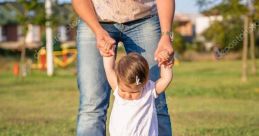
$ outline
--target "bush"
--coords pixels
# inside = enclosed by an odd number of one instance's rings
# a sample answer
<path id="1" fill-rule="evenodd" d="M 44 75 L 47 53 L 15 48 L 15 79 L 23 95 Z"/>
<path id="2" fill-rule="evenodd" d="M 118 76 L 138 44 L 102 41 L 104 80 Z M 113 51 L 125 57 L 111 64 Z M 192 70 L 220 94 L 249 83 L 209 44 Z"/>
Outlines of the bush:
<path id="1" fill-rule="evenodd" d="M 207 41 L 209 41 L 213 42 L 217 45 L 219 45 L 219 48 L 224 48 L 228 47 L 232 49 L 231 50 L 237 51 L 241 49 L 242 49 L 243 37 L 243 24 L 242 20 L 238 19 L 233 19 L 229 20 L 225 20 L 221 22 L 217 21 L 212 24 L 203 34 L 203 35 Z"/>
<path id="2" fill-rule="evenodd" d="M 184 36 L 182 36 L 178 33 L 176 32 L 174 36 L 173 46 L 175 51 L 180 54 L 183 54 L 186 50 L 186 42 L 183 37 Z"/>

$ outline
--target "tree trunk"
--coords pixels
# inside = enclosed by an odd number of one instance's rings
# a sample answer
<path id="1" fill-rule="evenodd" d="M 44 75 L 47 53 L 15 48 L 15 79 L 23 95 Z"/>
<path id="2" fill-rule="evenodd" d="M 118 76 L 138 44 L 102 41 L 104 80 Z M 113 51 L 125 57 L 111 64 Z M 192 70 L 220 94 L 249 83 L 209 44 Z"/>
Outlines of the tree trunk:
<path id="1" fill-rule="evenodd" d="M 27 25 L 23 25 L 22 28 L 22 33 L 23 37 L 22 40 L 21 55 L 21 74 L 22 78 L 26 77 L 27 76 L 26 57 L 26 35 L 28 31 L 28 27 Z"/>
<path id="2" fill-rule="evenodd" d="M 21 75 L 23 78 L 26 77 L 27 73 L 26 68 L 26 47 L 25 43 L 26 45 L 25 38 L 24 36 L 23 39 L 21 50 Z"/>
<path id="3" fill-rule="evenodd" d="M 247 15 L 244 18 L 244 24 L 243 39 L 243 46 L 242 61 L 242 75 L 241 79 L 243 82 L 247 81 L 247 58 L 248 52 L 247 54 L 248 50 L 248 31 L 249 19 Z"/>
<path id="4" fill-rule="evenodd" d="M 256 64 L 255 49 L 255 36 L 254 32 L 255 28 L 255 24 L 253 23 L 252 19 L 249 20 L 251 21 L 250 24 L 249 32 L 250 34 L 250 52 L 252 64 L 252 74 L 255 75 L 256 75 Z"/>

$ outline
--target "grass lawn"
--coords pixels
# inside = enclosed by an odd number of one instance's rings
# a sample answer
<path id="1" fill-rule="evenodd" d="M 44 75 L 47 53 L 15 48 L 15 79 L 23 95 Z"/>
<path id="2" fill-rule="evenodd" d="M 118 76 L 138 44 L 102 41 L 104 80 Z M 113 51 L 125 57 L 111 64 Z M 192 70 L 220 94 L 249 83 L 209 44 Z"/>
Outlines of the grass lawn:
<path id="1" fill-rule="evenodd" d="M 259 76 L 254 76 L 250 75 L 248 82 L 244 83 L 240 82 L 241 61 L 219 61 L 217 62 L 184 62 L 179 65 L 174 67 L 174 80 L 167 91 L 167 98 L 169 110 L 173 124 L 174 136 L 259 136 Z M 22 80 L 13 76 L 10 68 L 10 64 L 0 64 L 6 68 L 0 70 L 0 136 L 70 136 L 75 135 L 76 119 L 78 104 L 78 94 L 76 79 L 73 68 L 69 68 L 65 70 L 57 68 L 55 77 L 47 77 L 46 74 L 40 71 L 33 71 L 26 79 Z"/>

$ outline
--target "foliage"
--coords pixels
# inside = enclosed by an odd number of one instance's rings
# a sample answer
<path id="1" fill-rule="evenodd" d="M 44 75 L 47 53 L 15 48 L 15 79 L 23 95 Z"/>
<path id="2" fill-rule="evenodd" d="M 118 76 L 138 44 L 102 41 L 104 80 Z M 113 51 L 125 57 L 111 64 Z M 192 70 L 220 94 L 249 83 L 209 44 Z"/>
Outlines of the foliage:
<path id="1" fill-rule="evenodd" d="M 60 43 L 59 39 L 52 38 L 54 39 L 52 39 L 53 41 L 53 51 L 61 51 L 62 50 L 61 47 L 61 41 Z M 41 40 L 43 47 L 47 48 L 46 47 L 46 34 L 44 33 L 41 38 Z"/>
<path id="2" fill-rule="evenodd" d="M 52 24 L 53 26 L 64 25 L 68 25 L 72 23 L 71 21 L 77 20 L 77 17 L 75 13 L 72 8 L 71 4 L 67 4 L 65 3 L 63 4 L 53 3 L 52 7 L 53 13 L 51 17 Z"/>
<path id="3" fill-rule="evenodd" d="M 255 20 L 257 20 L 259 24 L 259 1 L 257 0 L 254 1 L 255 15 L 254 16 Z"/>
<path id="4" fill-rule="evenodd" d="M 204 44 L 200 41 L 196 40 L 194 40 L 192 44 L 189 46 L 187 47 L 191 47 L 191 49 L 197 52 L 200 52 L 201 53 L 206 51 Z"/>
<path id="5" fill-rule="evenodd" d="M 175 30 L 179 25 L 180 24 L 176 22 L 176 23 L 173 24 L 173 27 L 174 31 L 173 29 L 174 35 L 173 46 L 175 51 L 180 54 L 184 53 L 186 49 L 187 44 L 186 41 L 185 41 L 183 36 Z"/>
<path id="6" fill-rule="evenodd" d="M 37 0 L 29 0 L 31 1 L 25 0 L 18 0 L 20 8 L 17 8 L 17 11 L 16 11 L 19 24 L 23 25 L 24 29 L 23 33 L 26 34 L 28 28 L 27 27 L 28 24 L 34 24 L 41 25 L 45 24 L 45 10 L 43 7 L 42 9 L 43 3 L 39 3 L 39 1 Z"/>
<path id="7" fill-rule="evenodd" d="M 15 5 L 8 3 L 1 3 L 0 1 L 0 25 L 3 25 L 8 23 L 12 24 L 17 23 L 16 12 L 15 13 L 15 8 L 18 8 L 16 3 Z"/>
<path id="8" fill-rule="evenodd" d="M 185 41 L 183 36 L 182 36 L 178 33 L 175 31 L 173 45 L 174 49 L 176 52 L 181 54 L 185 52 L 184 51 L 186 50 L 186 41 Z"/>
<path id="9" fill-rule="evenodd" d="M 235 47 L 231 50 L 236 50 L 241 49 L 242 45 L 242 44 L 243 23 L 242 18 L 243 16 L 249 13 L 249 9 L 244 1 L 240 0 L 223 0 L 218 4 L 217 4 L 211 8 L 202 11 L 203 14 L 208 16 L 215 15 L 219 15 L 223 16 L 223 21 L 215 22 L 203 33 L 203 35 L 206 39 L 206 40 L 214 42 L 216 44 L 222 48 L 232 46 L 233 42 Z M 205 7 L 209 5 L 215 4 L 215 1 L 207 0 L 197 0 L 197 4 L 201 7 Z M 254 0 L 254 6 L 257 11 L 259 10 L 259 1 Z M 259 15 L 259 12 L 254 12 L 253 16 L 254 20 L 258 20 Z"/>
<path id="10" fill-rule="evenodd" d="M 45 5 L 44 1 L 40 0 L 19 0 L 15 1 L 3 1 L 0 6 L 0 19 L 1 17 L 0 24 L 14 23 L 17 24 L 30 24 L 45 25 L 46 20 L 45 15 Z M 56 1 L 57 2 L 52 2 L 52 13 L 51 17 L 47 20 L 50 21 L 52 25 L 52 26 L 65 25 L 66 25 L 70 24 L 72 20 L 76 20 L 77 17 L 72 8 L 71 4 L 65 3 L 61 4 Z"/>
<path id="11" fill-rule="evenodd" d="M 204 31 L 203 36 L 208 40 L 213 42 L 218 46 L 221 48 L 229 47 L 232 46 L 232 50 L 236 50 L 241 49 L 242 45 L 242 34 L 243 32 L 242 25 L 243 27 L 242 22 L 239 18 L 239 20 L 235 19 L 237 20 L 226 20 L 222 22 L 220 21 L 215 21 L 208 29 Z"/>
<path id="12" fill-rule="evenodd" d="M 199 9 L 203 9 L 202 13 L 209 16 L 210 15 L 222 15 L 226 18 L 231 18 L 233 17 L 238 18 L 248 12 L 248 11 L 245 5 L 243 3 L 242 5 L 242 0 L 223 0 L 218 4 L 216 4 L 219 0 L 197 0 L 197 5 L 201 8 Z M 207 8 L 210 6 L 215 4 L 217 5 L 210 8 Z"/>
<path id="13" fill-rule="evenodd" d="M 217 7 L 220 12 L 220 14 L 224 16 L 226 18 L 240 18 L 240 17 L 248 12 L 248 10 L 246 6 L 242 4 L 242 0 L 223 0 L 223 2 L 222 3 L 217 6 L 219 7 Z"/>

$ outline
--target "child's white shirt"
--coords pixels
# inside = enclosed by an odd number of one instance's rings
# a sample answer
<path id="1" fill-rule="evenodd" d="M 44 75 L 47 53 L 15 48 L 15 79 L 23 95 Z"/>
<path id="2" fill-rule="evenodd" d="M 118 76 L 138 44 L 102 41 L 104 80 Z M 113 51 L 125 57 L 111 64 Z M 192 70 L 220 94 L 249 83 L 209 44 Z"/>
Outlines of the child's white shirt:
<path id="1" fill-rule="evenodd" d="M 114 91 L 114 93 L 113 93 L 115 97 L 111 114 L 110 119 L 109 129 L 110 133 L 111 136 L 158 136 L 158 125 L 156 109 L 155 104 L 155 98 L 157 98 L 158 97 L 155 89 L 155 82 L 149 80 L 145 86 L 143 90 L 140 98 L 136 100 L 126 100 L 119 96 L 118 91 L 118 86 Z"/>

